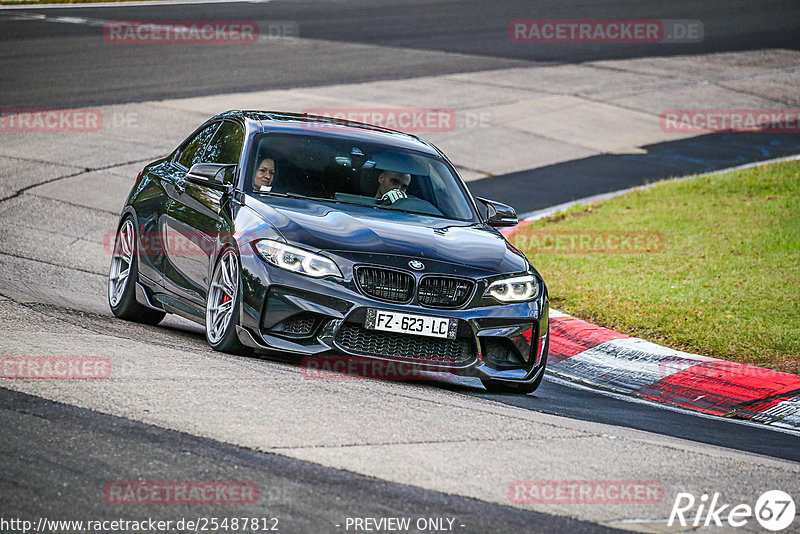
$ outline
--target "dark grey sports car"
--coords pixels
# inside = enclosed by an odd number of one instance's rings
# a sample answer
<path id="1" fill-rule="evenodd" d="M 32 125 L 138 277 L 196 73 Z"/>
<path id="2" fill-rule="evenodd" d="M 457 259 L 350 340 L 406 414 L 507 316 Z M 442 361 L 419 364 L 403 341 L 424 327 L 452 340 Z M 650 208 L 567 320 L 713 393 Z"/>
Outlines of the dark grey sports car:
<path id="1" fill-rule="evenodd" d="M 548 296 L 544 281 L 530 262 L 495 229 L 518 223 L 512 208 L 486 199 L 474 199 L 448 159 L 433 145 L 415 136 L 373 126 L 327 118 L 274 112 L 231 111 L 209 119 L 170 155 L 146 166 L 137 179 L 121 213 L 109 276 L 108 299 L 115 316 L 156 325 L 168 312 L 178 314 L 205 325 L 207 340 L 214 349 L 232 352 L 284 353 L 304 357 L 355 357 L 479 377 L 489 390 L 532 392 L 542 381 L 548 352 Z"/>

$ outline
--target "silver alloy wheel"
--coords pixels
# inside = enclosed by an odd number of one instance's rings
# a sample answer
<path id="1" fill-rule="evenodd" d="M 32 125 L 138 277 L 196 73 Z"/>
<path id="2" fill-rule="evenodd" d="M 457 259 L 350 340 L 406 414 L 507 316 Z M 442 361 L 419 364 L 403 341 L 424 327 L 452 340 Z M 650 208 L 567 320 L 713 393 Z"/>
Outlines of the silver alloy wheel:
<path id="1" fill-rule="evenodd" d="M 215 270 L 209 290 L 206 306 L 206 327 L 207 337 L 210 343 L 215 344 L 219 343 L 224 336 L 233 315 L 235 301 L 238 290 L 238 281 L 239 273 L 237 256 L 234 251 L 228 249 L 222 256 Z"/>
<path id="2" fill-rule="evenodd" d="M 135 235 L 134 227 L 132 221 L 129 219 L 124 222 L 117 235 L 109 274 L 108 287 L 108 295 L 109 301 L 112 307 L 116 307 L 120 302 L 127 285 L 133 260 L 133 256 L 135 249 L 134 243 Z"/>

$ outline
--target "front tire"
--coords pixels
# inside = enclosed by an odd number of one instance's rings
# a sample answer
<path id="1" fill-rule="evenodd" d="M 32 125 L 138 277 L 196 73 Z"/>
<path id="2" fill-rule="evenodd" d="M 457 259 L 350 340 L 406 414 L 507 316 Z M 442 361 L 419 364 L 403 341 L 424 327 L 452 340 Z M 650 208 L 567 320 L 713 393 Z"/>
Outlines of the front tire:
<path id="1" fill-rule="evenodd" d="M 236 331 L 236 327 L 239 322 L 239 306 L 241 291 L 239 259 L 235 250 L 229 247 L 220 256 L 215 267 L 207 294 L 205 328 L 207 341 L 214 350 L 236 354 L 246 354 L 246 348 L 240 343 Z"/>
<path id="2" fill-rule="evenodd" d="M 166 314 L 160 311 L 149 308 L 136 301 L 136 284 L 138 280 L 138 258 L 136 246 L 137 241 L 132 217 L 127 217 L 120 226 L 116 236 L 115 244 L 108 279 L 108 301 L 112 312 L 117 318 L 152 325 L 158 324 Z"/>

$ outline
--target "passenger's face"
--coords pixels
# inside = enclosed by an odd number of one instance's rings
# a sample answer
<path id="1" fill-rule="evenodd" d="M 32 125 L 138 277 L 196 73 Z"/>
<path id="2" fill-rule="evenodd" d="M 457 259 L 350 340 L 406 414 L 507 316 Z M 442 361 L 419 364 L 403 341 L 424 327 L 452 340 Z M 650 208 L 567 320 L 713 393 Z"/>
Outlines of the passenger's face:
<path id="1" fill-rule="evenodd" d="M 275 165 L 273 159 L 264 159 L 259 164 L 256 171 L 254 182 L 256 187 L 265 186 L 271 186 L 275 173 Z"/>
<path id="2" fill-rule="evenodd" d="M 378 180 L 379 186 L 376 196 L 377 198 L 382 197 L 385 193 L 394 189 L 399 189 L 404 192 L 405 192 L 409 185 L 412 178 L 407 174 L 388 171 L 384 171 L 379 175 Z"/>

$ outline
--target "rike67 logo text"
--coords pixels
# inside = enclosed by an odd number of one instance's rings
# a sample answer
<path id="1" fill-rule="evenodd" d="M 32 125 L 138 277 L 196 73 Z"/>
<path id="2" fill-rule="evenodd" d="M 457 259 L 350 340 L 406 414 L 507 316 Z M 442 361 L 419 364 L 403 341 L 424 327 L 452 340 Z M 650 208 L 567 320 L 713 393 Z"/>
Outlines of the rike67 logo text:
<path id="1" fill-rule="evenodd" d="M 773 490 L 763 493 L 756 501 L 755 506 L 743 503 L 735 505 L 724 503 L 720 497 L 720 493 L 716 492 L 709 498 L 709 494 L 704 494 L 698 499 L 690 493 L 678 493 L 668 521 L 668 526 L 673 526 L 676 522 L 683 527 L 718 526 L 743 527 L 754 518 L 765 529 L 772 531 L 781 531 L 792 525 L 796 513 L 795 504 L 791 496 L 785 492 L 778 490 Z"/>

